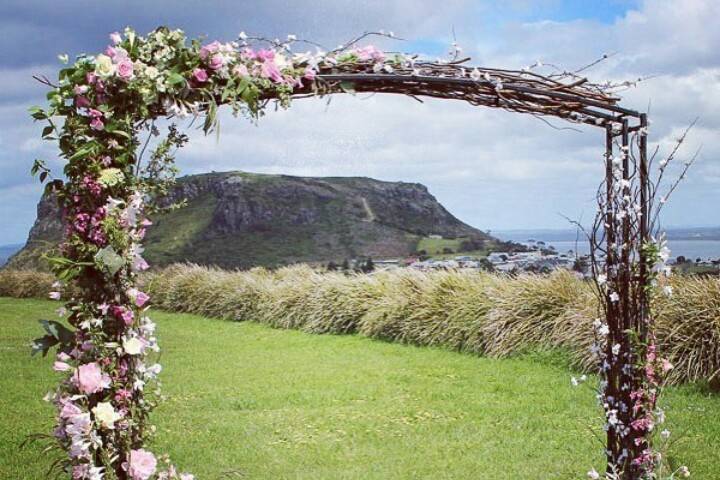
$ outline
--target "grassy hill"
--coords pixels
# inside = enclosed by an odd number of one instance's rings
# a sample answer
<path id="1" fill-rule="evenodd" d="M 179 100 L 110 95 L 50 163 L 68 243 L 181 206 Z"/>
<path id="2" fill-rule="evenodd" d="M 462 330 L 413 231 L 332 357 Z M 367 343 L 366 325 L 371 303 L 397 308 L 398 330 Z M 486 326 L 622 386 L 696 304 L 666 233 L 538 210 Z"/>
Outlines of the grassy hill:
<path id="1" fill-rule="evenodd" d="M 162 265 L 184 261 L 229 268 L 284 265 L 300 262 L 341 262 L 345 259 L 364 257 L 383 258 L 404 257 L 423 250 L 432 255 L 440 244 L 456 253 L 469 244 L 476 253 L 495 248 L 508 248 L 502 242 L 460 221 L 452 215 L 419 183 L 387 182 L 361 177 L 299 177 L 231 172 L 194 175 L 181 178 L 165 203 L 187 200 L 186 207 L 155 216 L 146 240 L 146 257 L 151 264 Z M 40 253 L 60 240 L 62 229 L 59 214 L 51 199 L 44 197 L 38 208 L 38 218 L 31 232 L 28 244 L 10 263 L 13 268 L 32 268 L 37 266 Z"/>
<path id="2" fill-rule="evenodd" d="M 200 479 L 228 478 L 271 479 L 466 479 L 576 479 L 602 464 L 601 446 L 588 431 L 588 425 L 600 427 L 599 412 L 592 389 L 570 387 L 570 372 L 559 354 L 535 354 L 504 360 L 472 357 L 440 349 L 386 343 L 357 336 L 311 335 L 296 331 L 278 330 L 250 322 L 231 322 L 181 314 L 154 313 L 161 342 L 164 392 L 169 397 L 154 414 L 159 433 L 150 447 L 169 454 L 182 469 L 193 472 Z M 0 378 L 0 479 L 41 479 L 53 459 L 38 443 L 20 451 L 18 444 L 29 434 L 50 432 L 54 409 L 41 398 L 60 378 L 51 368 L 52 358 L 29 357 L 28 341 L 39 333 L 36 318 L 52 318 L 57 302 L 0 298 L 0 321 L 4 327 L 0 342 L 0 364 L 11 373 Z M 720 400 L 693 387 L 668 388 L 663 400 L 674 442 L 668 458 L 674 465 L 688 464 L 695 478 L 712 479 L 720 469 L 716 448 L 720 440 Z"/>

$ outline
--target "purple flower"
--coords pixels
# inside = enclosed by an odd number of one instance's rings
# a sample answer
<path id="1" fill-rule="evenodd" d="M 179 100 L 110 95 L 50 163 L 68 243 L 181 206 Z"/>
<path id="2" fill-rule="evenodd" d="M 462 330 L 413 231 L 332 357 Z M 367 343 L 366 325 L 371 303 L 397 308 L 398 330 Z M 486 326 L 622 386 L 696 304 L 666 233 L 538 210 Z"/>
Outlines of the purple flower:
<path id="1" fill-rule="evenodd" d="M 109 37 L 111 41 L 114 45 L 118 45 L 122 42 L 122 38 L 120 33 L 116 31 L 110 34 Z"/>

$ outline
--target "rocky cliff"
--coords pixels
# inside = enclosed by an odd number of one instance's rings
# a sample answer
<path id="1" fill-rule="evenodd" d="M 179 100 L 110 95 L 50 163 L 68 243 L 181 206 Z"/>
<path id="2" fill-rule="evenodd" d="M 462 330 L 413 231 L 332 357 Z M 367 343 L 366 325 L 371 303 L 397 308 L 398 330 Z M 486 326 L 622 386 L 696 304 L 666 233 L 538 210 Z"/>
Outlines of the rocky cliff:
<path id="1" fill-rule="evenodd" d="M 345 178 L 337 177 L 318 178 L 227 172 L 195 175 L 180 178 L 168 201 L 187 200 L 187 207 L 156 216 L 146 239 L 146 257 L 151 264 L 162 265 L 182 261 L 225 267 L 273 266 L 297 262 L 339 262 L 346 258 L 363 257 L 383 258 L 405 256 L 419 250 L 419 243 L 438 236 L 471 241 L 477 246 L 492 246 L 497 242 L 484 233 L 463 223 L 453 216 L 430 194 L 425 186 L 416 183 L 388 182 L 356 177 Z M 46 197 L 38 205 L 38 217 L 31 231 L 26 247 L 8 262 L 11 267 L 35 267 L 40 253 L 60 239 L 62 230 L 59 212 L 53 201 Z"/>

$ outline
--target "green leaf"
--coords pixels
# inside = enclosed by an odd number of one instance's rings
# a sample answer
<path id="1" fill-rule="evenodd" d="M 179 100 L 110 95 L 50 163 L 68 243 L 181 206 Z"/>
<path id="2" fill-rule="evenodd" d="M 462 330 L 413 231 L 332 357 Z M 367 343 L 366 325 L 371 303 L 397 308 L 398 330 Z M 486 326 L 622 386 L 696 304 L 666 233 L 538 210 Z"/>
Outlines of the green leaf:
<path id="1" fill-rule="evenodd" d="M 50 125 L 49 125 L 45 127 L 44 126 L 42 133 L 42 137 L 45 138 L 52 134 L 54 132 L 54 128 Z"/>
<path id="2" fill-rule="evenodd" d="M 186 80 L 185 79 L 182 75 L 176 72 L 173 72 L 169 74 L 167 79 L 167 83 L 174 86 L 184 84 Z"/>
<path id="3" fill-rule="evenodd" d="M 43 327 L 47 335 L 33 340 L 32 345 L 32 349 L 31 356 L 41 352 L 45 357 L 50 348 L 57 345 L 59 350 L 64 351 L 69 351 L 72 347 L 75 335 L 74 332 L 65 327 L 64 325 L 56 321 L 40 320 L 39 322 Z"/>
<path id="4" fill-rule="evenodd" d="M 125 262 L 123 258 L 115 252 L 115 251 L 111 246 L 107 246 L 96 253 L 95 260 L 102 266 L 106 268 L 110 275 L 114 275 L 124 266 Z"/>
<path id="5" fill-rule="evenodd" d="M 354 94 L 356 93 L 353 82 L 345 81 L 341 81 L 339 87 L 346 93 Z"/>

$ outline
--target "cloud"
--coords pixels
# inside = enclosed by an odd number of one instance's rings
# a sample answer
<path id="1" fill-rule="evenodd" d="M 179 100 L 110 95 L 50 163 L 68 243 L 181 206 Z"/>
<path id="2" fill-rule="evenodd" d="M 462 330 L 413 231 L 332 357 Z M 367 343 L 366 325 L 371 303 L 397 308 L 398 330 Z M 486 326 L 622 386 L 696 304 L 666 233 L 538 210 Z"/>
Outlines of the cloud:
<path id="1" fill-rule="evenodd" d="M 718 204 L 720 109 L 720 52 L 720 32 L 706 19 L 719 17 L 720 4 L 712 0 L 665 1 L 647 0 L 604 11 L 558 0 L 501 2 L 445 1 L 440 8 L 435 1 L 364 2 L 362 8 L 348 0 L 322 1 L 304 3 L 270 0 L 239 6 L 232 2 L 186 2 L 181 10 L 169 1 L 104 4 L 82 0 L 75 9 L 60 8 L 56 2 L 9 1 L 0 6 L 0 24 L 6 40 L 0 47 L 0 75 L 5 85 L 0 97 L 0 198 L 6 202 L 2 213 L 21 219 L 0 233 L 0 244 L 22 240 L 34 216 L 33 187 L 17 198 L 15 188 L 28 184 L 27 170 L 35 157 L 50 159 L 60 169 L 52 144 L 38 142 L 39 128 L 26 116 L 27 105 L 43 103 L 43 89 L 30 79 L 31 73 L 53 73 L 56 54 L 100 50 L 107 42 L 107 33 L 129 23 L 144 32 L 159 24 L 180 25 L 192 36 L 207 33 L 230 40 L 241 30 L 274 37 L 292 33 L 333 46 L 360 31 L 384 28 L 412 40 L 393 44 L 391 48 L 418 49 L 432 56 L 442 54 L 455 32 L 458 40 L 479 65 L 520 67 L 541 61 L 576 69 L 608 52 L 615 54 L 588 73 L 595 79 L 623 80 L 654 76 L 623 94 L 623 103 L 644 111 L 650 104 L 652 144 L 666 149 L 693 118 L 701 117 L 687 144 L 688 155 L 700 144 L 704 145 L 696 166 L 665 212 L 666 224 L 719 224 L 720 217 L 713 205 Z M 193 131 L 191 143 L 177 157 L 184 173 L 238 169 L 301 175 L 354 175 L 424 183 L 452 213 L 480 228 L 563 227 L 567 222 L 559 215 L 592 217 L 594 191 L 602 176 L 603 133 L 584 126 L 581 133 L 551 128 L 532 117 L 431 99 L 422 104 L 405 97 L 379 95 L 371 96 L 336 96 L 328 107 L 324 100 L 309 99 L 296 102 L 289 111 L 270 112 L 255 125 L 222 113 L 220 142 Z"/>

